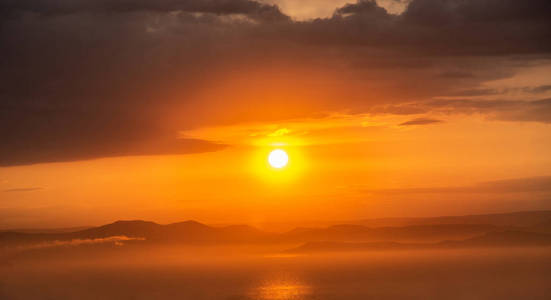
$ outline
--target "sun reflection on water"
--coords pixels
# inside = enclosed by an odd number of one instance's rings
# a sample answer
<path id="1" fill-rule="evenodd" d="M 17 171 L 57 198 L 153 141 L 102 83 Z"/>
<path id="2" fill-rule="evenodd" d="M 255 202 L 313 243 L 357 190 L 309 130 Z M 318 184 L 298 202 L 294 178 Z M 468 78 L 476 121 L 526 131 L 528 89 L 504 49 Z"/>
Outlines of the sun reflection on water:
<path id="1" fill-rule="evenodd" d="M 311 288 L 307 285 L 297 280 L 275 280 L 267 281 L 262 284 L 253 291 L 252 295 L 254 299 L 263 300 L 301 300 L 311 293 Z"/>

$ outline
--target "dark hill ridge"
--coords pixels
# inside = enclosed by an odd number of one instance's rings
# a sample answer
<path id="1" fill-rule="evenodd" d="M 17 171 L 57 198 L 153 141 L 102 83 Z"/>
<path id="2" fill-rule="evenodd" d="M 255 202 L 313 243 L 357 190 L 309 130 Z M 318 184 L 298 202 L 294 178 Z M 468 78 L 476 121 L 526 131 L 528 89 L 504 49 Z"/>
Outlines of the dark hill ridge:
<path id="1" fill-rule="evenodd" d="M 551 221 L 551 210 L 545 210 L 543 211 L 526 211 L 507 213 L 486 214 L 457 216 L 447 216 L 420 218 L 392 218 L 366 219 L 354 223 L 370 227 L 395 226 L 429 225 L 450 224 L 485 224 L 499 226 L 531 227 L 547 221 Z"/>
<path id="2" fill-rule="evenodd" d="M 131 238 L 144 238 L 146 242 L 157 243 L 185 243 L 194 244 L 199 243 L 203 244 L 214 243 L 237 243 L 250 242 L 254 243 L 268 240 L 272 235 L 249 226 L 243 225 L 238 225 L 223 227 L 211 227 L 195 221 L 188 221 L 162 225 L 150 221 L 134 220 L 128 221 L 117 221 L 113 223 L 74 232 L 50 234 L 46 233 L 29 233 L 7 232 L 0 232 L 0 245 L 29 244 L 56 240 L 61 241 L 79 239 L 98 239 L 116 236 L 123 236 Z"/>
<path id="3" fill-rule="evenodd" d="M 551 247 L 551 234 L 546 234 L 521 231 L 502 231 L 500 232 L 492 232 L 468 239 L 453 241 L 445 241 L 434 243 L 408 243 L 386 242 L 308 242 L 298 247 L 287 250 L 288 253 L 307 253 L 330 252 L 361 251 L 400 250 L 444 249 L 479 248 L 506 247 Z"/>
<path id="4" fill-rule="evenodd" d="M 213 227 L 194 221 L 187 221 L 163 225 L 152 222 L 139 220 L 119 221 L 105 225 L 72 232 L 48 233 L 34 233 L 0 232 L 0 248 L 7 246 L 32 244 L 51 241 L 65 241 L 79 239 L 98 239 L 119 236 L 125 236 L 131 238 L 143 238 L 140 243 L 214 244 L 225 244 L 246 243 L 301 244 L 309 242 L 367 243 L 384 242 L 392 242 L 404 244 L 427 243 L 435 243 L 448 240 L 467 241 L 472 238 L 481 237 L 490 238 L 485 235 L 497 232 L 522 232 L 545 233 L 550 223 L 551 218 L 544 219 L 550 212 L 527 212 L 493 215 L 488 215 L 488 223 L 498 220 L 508 220 L 501 222 L 507 226 L 499 226 L 494 224 L 472 223 L 485 221 L 482 216 L 441 217 L 447 220 L 465 220 L 468 224 L 441 224 L 413 225 L 398 227 L 379 227 L 375 228 L 358 225 L 337 225 L 324 228 L 300 228 L 284 233 L 268 233 L 246 225 L 237 225 L 222 227 Z M 527 219 L 530 215 L 534 215 L 534 226 L 526 227 L 520 226 L 528 223 Z M 432 220 L 440 218 L 429 218 L 427 222 Z"/>
<path id="5" fill-rule="evenodd" d="M 223 227 L 212 227 L 193 221 L 189 221 L 163 225 L 146 221 L 134 220 L 132 221 L 119 221 L 109 224 L 84 230 L 68 233 L 48 234 L 44 233 L 38 234 L 19 233 L 11 232 L 0 233 L 0 244 L 9 243 L 23 244 L 57 240 L 88 239 L 97 239 L 118 236 L 124 236 L 132 238 L 144 238 L 147 242 L 164 243 L 216 244 L 227 243 L 299 243 L 321 241 L 350 242 L 365 242 L 388 241 L 410 242 L 414 241 L 425 242 L 431 242 L 452 239 L 461 239 L 468 238 L 492 231 L 504 229 L 490 225 L 446 225 L 370 228 L 358 225 L 338 225 L 325 228 L 303 228 L 280 234 L 267 233 L 246 225 L 238 225 Z"/>
<path id="6" fill-rule="evenodd" d="M 545 233 L 551 234 L 551 219 L 548 220 L 543 222 L 542 222 L 534 226 L 532 226 L 530 227 L 530 231 Z"/>
<path id="7" fill-rule="evenodd" d="M 551 234 L 511 230 L 507 231 L 490 232 L 482 235 L 461 241 L 449 241 L 441 242 L 440 245 L 447 246 L 508 246 L 512 247 L 517 246 L 551 246 Z"/>
<path id="8" fill-rule="evenodd" d="M 252 227 L 244 225 L 236 225 L 224 227 L 213 227 L 194 221 L 187 221 L 163 225 L 152 222 L 136 220 L 134 221 L 119 221 L 106 225 L 77 232 L 71 233 L 72 238 L 103 238 L 111 236 L 124 236 L 136 238 L 144 238 L 148 241 L 153 242 L 174 242 L 201 243 L 236 242 L 249 241 L 254 238 L 264 238 L 271 234 L 267 234 Z"/>
<path id="9" fill-rule="evenodd" d="M 366 242 L 385 241 L 408 241 L 433 242 L 448 239 L 462 239 L 471 237 L 492 231 L 505 229 L 494 225 L 474 224 L 443 224 L 439 225 L 420 225 L 400 227 L 387 227 L 371 228 L 359 225 L 338 225 L 325 228 L 299 228 L 283 234 L 283 239 L 291 241 L 336 241 L 347 242 L 362 241 Z"/>
<path id="10" fill-rule="evenodd" d="M 105 225 L 71 233 L 67 235 L 76 238 L 86 238 L 90 239 L 97 238 L 102 238 L 110 236 L 117 236 L 140 237 L 145 237 L 154 235 L 161 231 L 162 225 L 153 222 L 138 220 L 133 220 L 129 221 L 117 221 L 113 223 Z"/>

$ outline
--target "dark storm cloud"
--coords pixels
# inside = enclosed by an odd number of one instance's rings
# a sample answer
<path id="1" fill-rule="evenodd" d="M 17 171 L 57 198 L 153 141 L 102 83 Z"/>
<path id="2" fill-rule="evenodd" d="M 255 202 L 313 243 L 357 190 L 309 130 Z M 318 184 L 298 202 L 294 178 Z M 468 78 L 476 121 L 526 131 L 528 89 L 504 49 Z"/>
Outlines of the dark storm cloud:
<path id="1" fill-rule="evenodd" d="M 414 119 L 401 123 L 400 126 L 404 126 L 423 125 L 427 125 L 432 124 L 439 123 L 443 122 L 441 120 L 426 118 L 418 118 Z"/>
<path id="2" fill-rule="evenodd" d="M 281 12 L 277 6 L 264 4 L 255 1 L 245 0 L 132 0 L 4 0 L 0 5 L 0 10 L 7 14 L 22 12 L 31 12 L 49 15 L 64 14 L 70 14 L 91 12 L 102 13 L 124 13 L 140 11 L 163 12 L 179 11 L 221 14 L 246 14 L 258 19 L 271 20 L 286 20 L 289 18 Z"/>
<path id="3" fill-rule="evenodd" d="M 377 16 L 385 17 L 389 17 L 389 15 L 385 9 L 381 7 L 374 1 L 359 1 L 354 4 L 347 4 L 340 8 L 336 9 L 335 14 L 367 14 Z"/>
<path id="4" fill-rule="evenodd" d="M 338 8 L 330 18 L 295 23 L 276 7 L 251 0 L 73 0 L 5 0 L 0 3 L 0 143 L 0 166 L 7 166 L 45 162 L 68 161 L 120 155 L 177 154 L 219 150 L 221 146 L 213 143 L 179 138 L 177 132 L 194 127 L 249 120 L 261 121 L 292 117 L 311 116 L 329 110 L 409 114 L 433 111 L 486 113 L 502 120 L 550 122 L 550 105 L 548 100 L 522 102 L 429 100 L 440 96 L 491 96 L 494 91 L 481 89 L 480 82 L 513 76 L 519 68 L 536 65 L 551 56 L 551 13 L 549 1 L 448 0 L 444 1 L 413 0 L 402 15 L 391 15 L 372 1 L 361 1 Z M 317 101 L 315 93 L 307 93 L 308 104 L 305 111 L 268 109 L 298 102 L 293 95 L 269 101 L 270 90 L 296 92 L 317 90 L 323 83 L 307 83 L 308 75 L 298 79 L 273 71 L 288 67 L 290 76 L 296 65 L 309 69 L 344 74 L 350 78 L 334 77 L 340 82 L 334 100 Z M 221 83 L 256 69 L 264 71 L 240 81 L 227 93 L 221 93 Z M 543 86 L 527 93 L 543 93 L 549 88 Z M 356 92 L 350 97 L 346 94 L 353 83 Z M 237 89 L 244 94 L 233 95 Z"/>
<path id="5" fill-rule="evenodd" d="M 2 81 L 0 111 L 0 134 L 2 145 L 0 149 L 0 166 L 7 166 L 47 162 L 70 161 L 124 155 L 184 154 L 218 150 L 223 147 L 210 142 L 178 138 L 178 128 L 171 128 L 163 123 L 166 112 L 170 110 L 172 103 L 162 98 L 177 83 L 179 88 L 187 89 L 198 81 L 193 79 L 202 76 L 198 61 L 206 58 L 189 46 L 172 44 L 190 42 L 193 38 L 169 38 L 171 45 L 164 45 L 171 30 L 154 35 L 147 35 L 146 23 L 151 21 L 144 15 L 120 18 L 111 16 L 70 15 L 58 17 L 33 17 L 10 20 L 4 23 L 1 51 L 3 60 L 0 75 Z M 202 28 L 203 17 L 193 18 L 195 29 Z M 191 119 L 190 112 L 182 111 L 181 119 Z M 183 36 L 190 27 L 181 26 Z"/>
<path id="6" fill-rule="evenodd" d="M 551 25 L 548 17 L 551 13 L 551 3 L 546 0 L 518 1 L 514 0 L 412 0 L 402 15 L 390 15 L 372 0 L 361 0 L 354 4 L 348 4 L 336 10 L 334 16 L 328 19 L 320 19 L 304 25 L 310 41 L 325 44 L 344 44 L 362 46 L 384 47 L 396 51 L 409 51 L 409 54 L 452 55 L 496 55 L 549 52 L 551 48 Z"/>

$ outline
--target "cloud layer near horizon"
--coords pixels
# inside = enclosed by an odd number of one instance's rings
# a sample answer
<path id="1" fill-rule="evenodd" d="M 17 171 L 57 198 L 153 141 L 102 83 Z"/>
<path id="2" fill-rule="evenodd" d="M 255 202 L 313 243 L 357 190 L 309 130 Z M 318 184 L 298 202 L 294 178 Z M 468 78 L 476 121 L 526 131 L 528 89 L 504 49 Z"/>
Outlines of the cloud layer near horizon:
<path id="1" fill-rule="evenodd" d="M 436 111 L 448 113 L 481 113 L 500 120 L 515 121 L 551 122 L 551 103 L 548 97 L 549 84 L 517 88 L 518 99 L 503 99 L 510 90 L 481 88 L 483 82 L 512 77 L 522 69 L 549 64 L 551 56 L 551 4 L 545 0 L 524 1 L 470 0 L 413 0 L 401 15 L 391 14 L 373 1 L 360 1 L 337 8 L 331 17 L 296 22 L 275 6 L 249 0 L 171 0 L 155 1 L 75 0 L 8 0 L 1 3 L 0 55 L 2 63 L 0 77 L 2 81 L 0 109 L 0 166 L 76 160 L 122 155 L 179 154 L 219 150 L 222 146 L 206 141 L 178 138 L 177 132 L 193 128 L 253 121 L 266 122 L 290 118 L 314 117 L 330 112 L 389 114 L 421 114 Z"/>

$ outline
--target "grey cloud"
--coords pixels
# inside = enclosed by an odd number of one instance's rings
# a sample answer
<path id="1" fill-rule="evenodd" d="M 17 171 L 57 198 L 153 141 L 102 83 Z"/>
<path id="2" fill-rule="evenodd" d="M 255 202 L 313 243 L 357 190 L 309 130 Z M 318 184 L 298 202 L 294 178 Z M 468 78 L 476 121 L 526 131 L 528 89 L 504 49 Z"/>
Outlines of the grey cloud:
<path id="1" fill-rule="evenodd" d="M 551 14 L 551 6 L 547 0 L 520 1 L 508 0 L 447 0 L 443 1 L 425 0 L 414 0 L 410 2 L 405 12 L 400 15 L 390 15 L 376 4 L 374 0 L 361 0 L 354 4 L 348 4 L 336 10 L 333 18 L 320 20 L 305 25 L 309 34 L 306 38 L 315 43 L 361 45 L 406 51 L 410 54 L 451 55 L 495 55 L 550 52 L 551 48 L 551 28 L 548 16 Z"/>
<path id="2" fill-rule="evenodd" d="M 146 15 L 124 18 L 79 15 L 41 18 L 32 17 L 24 21 L 11 20 L 3 24 L 10 34 L 0 32 L 3 43 L 0 50 L 3 61 L 0 78 L 5 83 L 0 91 L 2 98 L 0 105 L 0 138 L 3 145 L 0 149 L 0 166 L 8 166 L 47 162 L 57 162 L 125 155 L 183 154 L 220 150 L 224 146 L 197 140 L 179 139 L 177 135 L 178 129 L 165 124 L 165 116 L 175 104 L 165 99 L 177 81 L 179 88 L 186 89 L 198 83 L 193 74 L 197 77 L 203 72 L 198 69 L 206 55 L 184 46 L 170 45 L 175 48 L 167 52 L 167 46 L 159 47 L 158 43 L 172 33 L 166 30 L 150 36 L 144 30 L 149 19 Z M 202 25 L 203 16 L 185 22 L 195 29 L 213 25 Z M 194 41 L 192 37 L 172 39 L 172 43 Z M 189 120 L 194 115 L 183 112 L 182 119 Z"/>
<path id="3" fill-rule="evenodd" d="M 432 112 L 450 114 L 455 114 L 459 113 L 468 114 L 478 113 L 486 115 L 493 119 L 505 121 L 539 122 L 546 123 L 551 123 L 551 99 L 546 99 L 531 101 L 487 100 L 474 100 L 470 99 L 458 100 L 445 100 L 441 100 L 419 101 L 420 102 L 374 107 L 370 112 L 376 114 L 384 113 L 388 114 L 407 115 L 422 114 Z"/>
<path id="4" fill-rule="evenodd" d="M 5 0 L 0 5 L 0 10 L 6 14 L 22 12 L 31 12 L 49 15 L 84 13 L 88 12 L 111 13 L 125 13 L 141 11 L 162 12 L 178 11 L 208 13 L 219 14 L 244 14 L 249 15 L 256 19 L 271 20 L 289 20 L 289 18 L 281 12 L 277 6 L 264 4 L 256 1 L 246 0 L 158 0 L 154 1 L 150 0 Z"/>
<path id="5" fill-rule="evenodd" d="M 0 167 L 3 167 L 41 163 L 63 162 L 121 156 L 154 155 L 161 155 L 165 154 L 172 155 L 219 151 L 227 146 L 200 140 L 169 138 L 153 138 L 141 137 L 134 139 L 124 139 L 124 137 L 115 137 L 111 140 L 92 136 L 84 136 L 77 132 L 73 135 L 59 136 L 67 133 L 58 133 L 42 138 L 20 137 L 20 141 L 10 141 L 9 147 L 5 147 L 0 150 Z M 48 142 L 45 138 L 55 139 Z"/>
<path id="6" fill-rule="evenodd" d="M 276 7 L 249 0 L 163 0 L 159 1 L 101 0 L 7 0 L 0 3 L 3 18 L 0 27 L 0 139 L 0 166 L 87 159 L 119 155 L 178 154 L 220 150 L 223 146 L 203 141 L 178 139 L 175 133 L 191 128 L 249 120 L 262 121 L 293 117 L 314 116 L 329 110 L 361 112 L 416 114 L 432 111 L 463 113 L 481 112 L 503 120 L 550 122 L 549 101 L 468 101 L 428 100 L 439 96 L 492 94 L 479 88 L 481 82 L 510 77 L 520 68 L 547 60 L 551 54 L 551 21 L 543 16 L 551 14 L 548 1 L 447 0 L 443 1 L 413 0 L 402 15 L 391 15 L 372 1 L 361 1 L 338 8 L 333 17 L 294 23 Z M 330 73 L 342 86 L 335 85 L 334 100 L 323 99 L 315 92 L 322 83 L 307 76 L 289 76 L 297 68 Z M 282 105 L 296 105 L 296 95 L 280 95 L 274 100 L 265 97 L 270 91 L 296 93 L 311 102 L 299 107 L 304 110 L 279 109 Z M 235 85 L 226 83 L 252 70 L 263 76 L 249 76 Z M 225 92 L 223 82 L 232 87 Z M 546 91 L 546 86 L 533 91 Z"/>
<path id="7" fill-rule="evenodd" d="M 499 94 L 499 91 L 498 91 L 494 89 L 472 89 L 470 90 L 463 90 L 450 94 L 453 96 L 465 97 L 480 96 L 492 95 Z"/>
<path id="8" fill-rule="evenodd" d="M 453 79 L 464 78 L 471 78 L 475 76 L 470 72 L 454 71 L 447 71 L 437 75 L 440 77 Z"/>
<path id="9" fill-rule="evenodd" d="M 352 3 L 347 4 L 340 8 L 336 9 L 335 14 L 339 15 L 340 14 L 364 14 L 375 16 L 385 17 L 389 17 L 389 15 L 385 9 L 381 7 L 374 1 L 369 1 L 361 0 L 356 3 L 352 4 Z"/>
<path id="10" fill-rule="evenodd" d="M 550 99 L 546 99 L 524 103 L 520 104 L 520 109 L 510 109 L 502 111 L 497 113 L 496 117 L 501 120 L 510 121 L 526 121 L 547 123 L 551 123 L 551 97 Z"/>
<path id="11" fill-rule="evenodd" d="M 551 91 L 551 85 L 541 85 L 541 86 L 525 88 L 523 90 L 527 92 L 535 94 L 544 93 L 550 91 Z"/>
<path id="12" fill-rule="evenodd" d="M 425 118 L 417 118 L 415 119 L 414 119 L 401 123 L 400 126 L 405 126 L 422 125 L 426 125 L 438 123 L 444 122 L 443 121 L 435 119 Z"/>
<path id="13" fill-rule="evenodd" d="M 403 194 L 407 195 L 416 194 L 437 194 L 460 193 L 527 193 L 538 192 L 551 193 L 551 176 L 543 176 L 541 177 L 518 178 L 513 179 L 484 182 L 469 186 L 456 186 L 432 188 L 417 188 L 395 189 L 367 190 L 368 193 L 383 194 Z"/>
<path id="14" fill-rule="evenodd" d="M 514 101 L 496 100 L 492 101 L 486 100 L 451 100 L 431 101 L 427 103 L 428 109 L 433 110 L 451 113 L 463 112 L 464 113 L 482 113 L 487 114 L 498 120 L 511 121 L 529 121 L 536 122 L 551 123 L 551 99 L 543 99 L 534 101 Z"/>

